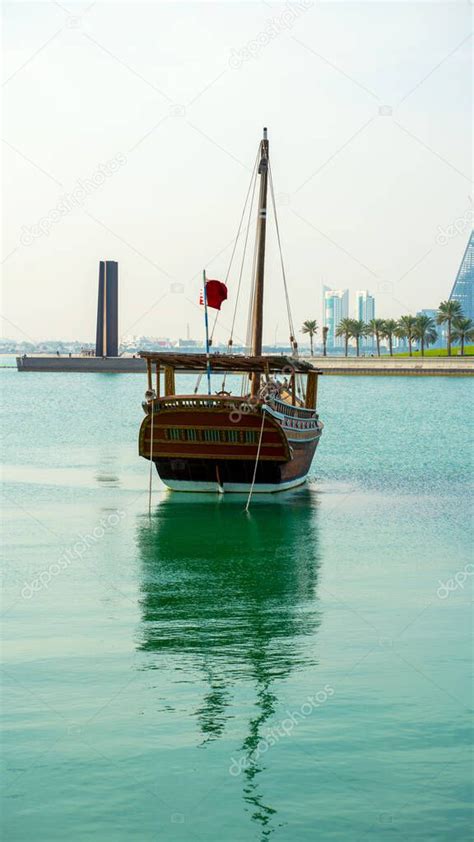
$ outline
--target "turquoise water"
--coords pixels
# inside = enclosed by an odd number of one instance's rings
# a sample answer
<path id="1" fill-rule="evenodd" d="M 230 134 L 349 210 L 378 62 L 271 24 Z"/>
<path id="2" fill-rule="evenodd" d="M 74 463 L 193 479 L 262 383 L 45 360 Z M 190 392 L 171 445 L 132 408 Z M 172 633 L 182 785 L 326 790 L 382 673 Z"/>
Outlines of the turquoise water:
<path id="1" fill-rule="evenodd" d="M 272 497 L 255 497 L 248 517 L 240 497 L 169 495 L 154 476 L 152 518 L 147 509 L 148 464 L 136 455 L 144 380 L 138 375 L 27 374 L 5 369 L 3 380 L 3 459 L 5 466 L 3 632 L 4 647 L 3 838 L 12 840 L 209 842 L 251 840 L 468 840 L 472 831 L 470 762 L 472 541 L 469 501 L 472 389 L 468 380 L 453 378 L 321 378 L 320 411 L 326 427 L 307 488 Z"/>

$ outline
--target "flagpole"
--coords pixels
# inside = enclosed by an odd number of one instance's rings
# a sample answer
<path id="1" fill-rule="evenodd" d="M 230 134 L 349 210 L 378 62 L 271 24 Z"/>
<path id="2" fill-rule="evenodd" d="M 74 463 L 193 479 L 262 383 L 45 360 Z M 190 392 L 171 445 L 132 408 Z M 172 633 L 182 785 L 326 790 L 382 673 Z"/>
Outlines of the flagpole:
<path id="1" fill-rule="evenodd" d="M 208 387 L 208 395 L 211 395 L 211 367 L 210 363 L 209 342 L 208 315 L 207 297 L 206 284 L 206 272 L 207 271 L 203 270 L 203 296 L 205 312 L 205 322 L 206 344 L 207 375 Z"/>

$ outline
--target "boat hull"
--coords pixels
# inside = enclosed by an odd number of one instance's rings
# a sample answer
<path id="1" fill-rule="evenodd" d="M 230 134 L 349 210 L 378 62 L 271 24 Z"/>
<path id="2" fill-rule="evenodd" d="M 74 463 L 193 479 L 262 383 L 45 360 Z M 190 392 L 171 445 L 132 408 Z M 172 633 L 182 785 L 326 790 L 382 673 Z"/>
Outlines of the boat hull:
<path id="1" fill-rule="evenodd" d="M 215 493 L 222 494 L 233 493 L 248 494 L 252 487 L 251 483 L 227 483 L 220 485 L 216 482 L 199 482 L 175 480 L 170 479 L 162 481 L 171 491 L 194 493 Z M 302 485 L 307 481 L 305 477 L 282 483 L 256 483 L 253 488 L 253 493 L 261 493 L 272 494 L 289 490 Z"/>
<path id="2" fill-rule="evenodd" d="M 158 459 L 154 460 L 159 477 L 167 487 L 175 491 L 227 493 L 244 493 L 250 490 L 255 472 L 255 483 L 253 489 L 255 493 L 273 493 L 290 489 L 303 484 L 306 480 L 319 439 L 310 442 L 296 443 L 291 447 L 292 459 L 287 462 L 259 461 L 255 470 L 255 460 L 195 459 Z"/>
<path id="3" fill-rule="evenodd" d="M 256 493 L 273 493 L 293 488 L 305 482 L 322 430 L 322 425 L 313 413 L 300 409 L 285 407 L 286 415 L 269 407 L 250 414 L 236 413 L 235 406 L 213 398 L 194 397 L 162 399 L 158 402 L 153 417 L 153 428 L 149 412 L 142 423 L 139 446 L 140 455 L 153 461 L 161 480 L 169 488 L 175 491 L 227 493 L 246 493 L 252 486 Z"/>

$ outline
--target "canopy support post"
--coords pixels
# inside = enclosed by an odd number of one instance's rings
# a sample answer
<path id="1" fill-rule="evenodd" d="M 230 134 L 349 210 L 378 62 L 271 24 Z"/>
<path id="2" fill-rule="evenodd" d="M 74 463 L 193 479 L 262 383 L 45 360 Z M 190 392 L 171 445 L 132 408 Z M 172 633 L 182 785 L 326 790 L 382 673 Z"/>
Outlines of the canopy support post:
<path id="1" fill-rule="evenodd" d="M 318 374 L 315 372 L 309 372 L 307 376 L 307 385 L 306 392 L 305 407 L 309 409 L 316 409 L 317 403 L 318 381 Z"/>
<path id="2" fill-rule="evenodd" d="M 156 395 L 159 399 L 160 395 L 160 364 L 156 363 L 155 367 L 156 371 L 156 387 L 155 392 L 156 390 Z"/>
<path id="3" fill-rule="evenodd" d="M 166 397 L 175 395 L 175 372 L 173 367 L 169 366 L 165 366 L 164 373 L 165 371 L 165 389 L 164 389 Z"/>

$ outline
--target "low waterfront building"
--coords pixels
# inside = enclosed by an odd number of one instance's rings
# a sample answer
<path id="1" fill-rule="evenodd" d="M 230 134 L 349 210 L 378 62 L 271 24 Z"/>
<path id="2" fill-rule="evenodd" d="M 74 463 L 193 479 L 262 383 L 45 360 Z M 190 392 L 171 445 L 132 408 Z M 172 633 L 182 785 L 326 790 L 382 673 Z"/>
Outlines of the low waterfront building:
<path id="1" fill-rule="evenodd" d="M 445 340 L 445 329 L 443 325 L 438 325 L 437 322 L 438 310 L 431 308 L 424 308 L 416 312 L 416 316 L 426 316 L 430 318 L 435 322 L 437 333 L 438 334 L 437 339 L 430 347 L 434 349 L 443 347 Z"/>

